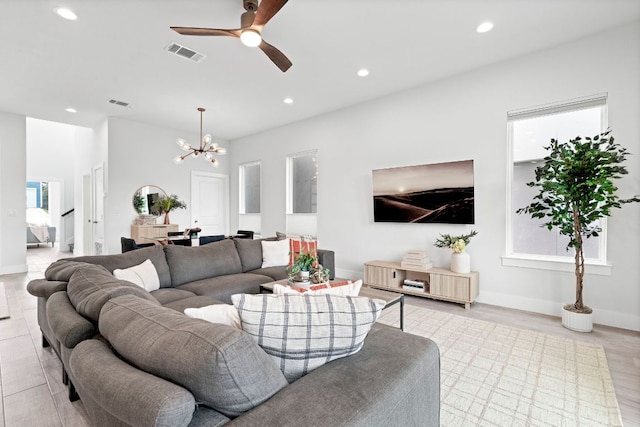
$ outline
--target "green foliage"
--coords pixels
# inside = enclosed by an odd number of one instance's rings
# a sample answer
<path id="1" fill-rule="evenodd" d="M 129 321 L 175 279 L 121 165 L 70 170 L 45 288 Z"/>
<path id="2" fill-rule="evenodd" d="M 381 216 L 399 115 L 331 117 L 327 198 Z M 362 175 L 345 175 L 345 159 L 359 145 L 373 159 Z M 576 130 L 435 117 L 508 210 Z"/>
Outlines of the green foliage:
<path id="1" fill-rule="evenodd" d="M 298 256 L 296 260 L 292 265 L 287 268 L 287 273 L 290 275 L 294 275 L 302 271 L 307 271 L 311 272 L 317 262 L 317 257 L 314 256 L 302 250 L 302 251 L 297 253 Z"/>
<path id="2" fill-rule="evenodd" d="M 616 194 L 617 188 L 613 181 L 627 174 L 627 169 L 620 164 L 625 161 L 628 154 L 627 150 L 615 142 L 610 129 L 594 137 L 577 137 L 563 144 L 552 138 L 549 146 L 544 147 L 548 153 L 542 165 L 536 168 L 534 181 L 527 183 L 527 187 L 537 187 L 538 193 L 529 205 L 516 211 L 544 221 L 542 225 L 551 231 L 555 226 L 562 235 L 568 236 L 570 240 L 567 249 L 575 248 L 577 300 L 575 306 L 576 310 L 582 310 L 582 281 L 584 273 L 583 239 L 598 235 L 601 230 L 596 222 L 600 219 L 609 216 L 613 208 L 619 208 L 625 203 L 640 201 L 637 196 L 631 199 L 621 200 Z"/>
<path id="3" fill-rule="evenodd" d="M 176 209 L 184 209 L 187 207 L 185 202 L 179 200 L 177 195 L 173 194 L 171 196 L 167 197 L 162 196 L 157 199 L 154 204 L 154 210 L 160 213 L 167 213 L 172 211 Z"/>
<path id="4" fill-rule="evenodd" d="M 472 230 L 470 233 L 458 236 L 452 236 L 448 234 L 440 234 L 441 237 L 435 241 L 434 246 L 441 248 L 448 248 L 453 249 L 455 243 L 459 240 L 464 240 L 465 246 L 470 243 L 470 239 L 478 234 L 476 230 Z"/>
<path id="5" fill-rule="evenodd" d="M 144 210 L 146 203 L 145 199 L 142 197 L 139 191 L 138 191 L 134 194 L 133 198 L 133 202 L 134 208 L 138 214 L 142 214 Z"/>

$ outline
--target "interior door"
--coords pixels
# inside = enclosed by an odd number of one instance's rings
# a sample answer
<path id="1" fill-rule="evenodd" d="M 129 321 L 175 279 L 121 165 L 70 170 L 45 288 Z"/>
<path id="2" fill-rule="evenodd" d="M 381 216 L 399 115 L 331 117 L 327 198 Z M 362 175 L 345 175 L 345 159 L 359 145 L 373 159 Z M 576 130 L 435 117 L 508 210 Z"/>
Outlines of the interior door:
<path id="1" fill-rule="evenodd" d="M 91 255 L 99 255 L 104 254 L 104 185 L 104 166 L 101 164 L 93 167 L 92 172 L 92 240 Z"/>
<path id="2" fill-rule="evenodd" d="M 201 172 L 192 172 L 191 183 L 191 223 L 195 226 L 200 227 L 202 231 L 199 235 L 206 235 L 229 234 L 228 195 L 228 187 L 229 179 L 227 175 Z"/>

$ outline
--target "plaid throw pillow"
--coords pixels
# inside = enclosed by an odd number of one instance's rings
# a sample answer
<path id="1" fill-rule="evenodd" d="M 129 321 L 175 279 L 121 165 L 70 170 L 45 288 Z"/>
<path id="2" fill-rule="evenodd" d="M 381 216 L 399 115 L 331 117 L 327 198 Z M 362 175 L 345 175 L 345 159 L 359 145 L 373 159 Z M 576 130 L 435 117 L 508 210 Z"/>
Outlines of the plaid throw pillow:
<path id="1" fill-rule="evenodd" d="M 237 294 L 230 297 L 240 316 L 243 330 L 252 336 L 263 350 L 274 359 L 290 383 L 330 361 L 351 355 L 359 351 L 371 327 L 376 321 L 386 303 L 380 300 L 363 297 L 351 297 L 332 295 L 303 295 Z"/>

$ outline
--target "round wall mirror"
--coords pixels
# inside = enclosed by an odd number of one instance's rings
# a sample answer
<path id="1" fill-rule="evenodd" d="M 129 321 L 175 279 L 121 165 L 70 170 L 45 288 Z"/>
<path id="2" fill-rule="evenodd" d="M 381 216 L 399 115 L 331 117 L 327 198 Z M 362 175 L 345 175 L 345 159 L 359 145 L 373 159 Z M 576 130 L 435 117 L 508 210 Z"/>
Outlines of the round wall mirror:
<path id="1" fill-rule="evenodd" d="M 159 187 L 152 185 L 146 185 L 137 189 L 133 196 L 132 203 L 134 209 L 138 215 L 146 215 L 159 216 L 160 212 L 154 209 L 154 202 L 160 197 L 167 197 L 167 194 Z"/>

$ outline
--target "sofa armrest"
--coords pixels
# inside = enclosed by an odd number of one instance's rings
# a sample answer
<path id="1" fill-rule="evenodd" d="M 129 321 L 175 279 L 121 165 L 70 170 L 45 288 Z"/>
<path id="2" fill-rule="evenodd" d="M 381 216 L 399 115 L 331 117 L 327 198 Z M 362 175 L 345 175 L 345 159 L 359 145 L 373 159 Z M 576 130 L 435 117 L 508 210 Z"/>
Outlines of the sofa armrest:
<path id="1" fill-rule="evenodd" d="M 92 323 L 78 313 L 70 302 L 66 292 L 62 291 L 51 295 L 47 301 L 47 320 L 54 335 L 61 344 L 68 348 L 73 348 L 79 343 L 91 338 L 97 334 L 97 330 L 93 323 Z"/>
<path id="2" fill-rule="evenodd" d="M 27 291 L 32 295 L 38 297 L 49 298 L 53 294 L 60 291 L 66 291 L 68 281 L 58 281 L 42 279 L 36 279 L 29 282 L 27 286 Z"/>
<path id="3" fill-rule="evenodd" d="M 330 279 L 334 279 L 335 275 L 335 255 L 333 250 L 317 249 L 318 258 L 318 262 L 325 268 L 329 269 L 330 273 Z"/>
<path id="4" fill-rule="evenodd" d="M 118 358 L 106 344 L 97 340 L 87 340 L 77 345 L 71 354 L 69 363 L 75 386 L 88 414 L 94 423 L 140 426 L 144 425 L 155 426 L 188 426 L 196 408 L 195 399 L 189 391 L 175 384 L 135 368 Z"/>
<path id="5" fill-rule="evenodd" d="M 254 426 L 277 425 L 281 427 L 312 425 L 335 425 L 355 427 L 402 426 L 440 427 L 440 360 L 438 347 L 434 342 L 423 337 L 404 333 L 396 328 L 376 323 L 365 340 L 363 348 L 357 353 L 351 356 L 335 360 L 313 371 L 281 390 L 264 403 L 230 422 L 228 426 Z"/>

